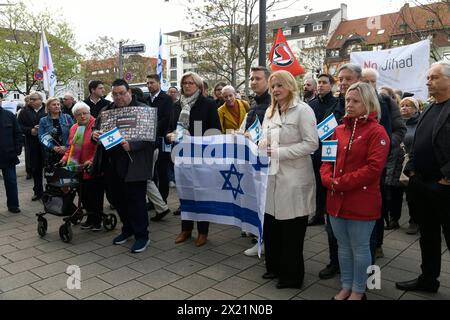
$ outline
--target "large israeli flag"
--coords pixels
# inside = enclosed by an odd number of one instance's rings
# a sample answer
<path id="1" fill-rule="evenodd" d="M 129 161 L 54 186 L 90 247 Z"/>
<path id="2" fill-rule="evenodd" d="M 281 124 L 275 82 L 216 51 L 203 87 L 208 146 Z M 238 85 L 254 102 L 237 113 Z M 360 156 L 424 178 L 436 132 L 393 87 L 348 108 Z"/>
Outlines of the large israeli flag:
<path id="1" fill-rule="evenodd" d="M 174 148 L 175 158 L 175 175 L 177 183 L 177 189 L 180 200 L 183 220 L 202 221 L 207 221 L 215 223 L 238 226 L 245 232 L 249 232 L 260 237 L 260 244 L 262 240 L 266 195 L 268 167 L 268 157 L 258 156 L 258 147 L 249 139 L 241 135 L 221 135 L 217 136 L 195 137 L 185 136 L 180 144 Z"/>
<path id="2" fill-rule="evenodd" d="M 106 150 L 108 150 L 114 147 L 119 144 L 124 140 L 119 131 L 118 128 L 114 128 L 114 129 L 100 136 L 99 138 Z"/>
<path id="3" fill-rule="evenodd" d="M 338 125 L 336 118 L 335 118 L 334 114 L 329 115 L 324 121 L 317 125 L 318 134 L 320 141 L 323 141 L 332 135 Z"/>

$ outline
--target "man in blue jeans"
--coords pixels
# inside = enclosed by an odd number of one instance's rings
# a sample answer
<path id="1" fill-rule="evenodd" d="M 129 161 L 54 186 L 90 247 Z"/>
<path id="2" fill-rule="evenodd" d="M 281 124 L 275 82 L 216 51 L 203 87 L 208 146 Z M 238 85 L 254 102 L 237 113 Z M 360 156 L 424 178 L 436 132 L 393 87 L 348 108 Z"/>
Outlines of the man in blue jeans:
<path id="1" fill-rule="evenodd" d="M 19 205 L 16 170 L 15 166 L 19 163 L 18 155 L 21 155 L 22 145 L 22 133 L 16 118 L 14 114 L 1 108 L 1 102 L 3 98 L 3 94 L 0 93 L 0 168 L 2 171 L 6 193 L 8 211 L 14 213 L 20 213 Z"/>

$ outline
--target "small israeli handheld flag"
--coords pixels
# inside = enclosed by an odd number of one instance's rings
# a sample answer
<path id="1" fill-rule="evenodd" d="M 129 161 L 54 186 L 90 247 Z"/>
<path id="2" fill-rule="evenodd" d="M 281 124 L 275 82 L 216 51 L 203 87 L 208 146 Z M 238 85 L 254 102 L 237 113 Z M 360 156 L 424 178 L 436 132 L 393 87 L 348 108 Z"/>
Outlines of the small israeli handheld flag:
<path id="1" fill-rule="evenodd" d="M 322 150 L 322 162 L 336 162 L 337 156 L 337 154 L 338 140 L 332 140 L 328 141 L 323 141 Z"/>
<path id="2" fill-rule="evenodd" d="M 332 114 L 319 124 L 317 126 L 318 134 L 319 138 L 322 142 L 333 134 L 335 130 L 338 125 L 337 121 L 334 115 L 335 114 Z"/>
<path id="3" fill-rule="evenodd" d="M 48 148 L 50 148 L 52 145 L 53 139 L 51 135 L 48 133 L 46 133 L 40 137 L 40 140 L 42 144 Z"/>
<path id="4" fill-rule="evenodd" d="M 118 128 L 114 128 L 114 129 L 104 134 L 99 138 L 106 150 L 108 150 L 114 147 L 120 143 L 124 140 L 119 131 Z"/>
<path id="5" fill-rule="evenodd" d="M 258 143 L 262 136 L 262 127 L 258 117 L 256 117 L 256 119 L 254 123 L 249 127 L 248 132 L 250 134 L 252 141 L 256 144 Z"/>

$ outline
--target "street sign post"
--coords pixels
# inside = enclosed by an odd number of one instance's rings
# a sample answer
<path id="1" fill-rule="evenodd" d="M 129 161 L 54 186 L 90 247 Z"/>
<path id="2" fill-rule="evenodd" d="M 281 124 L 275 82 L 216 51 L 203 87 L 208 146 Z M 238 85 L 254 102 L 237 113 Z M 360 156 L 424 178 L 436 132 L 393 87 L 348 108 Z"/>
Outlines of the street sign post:
<path id="1" fill-rule="evenodd" d="M 122 46 L 122 54 L 130 54 L 141 53 L 145 52 L 146 48 L 144 44 L 139 44 L 137 45 L 128 45 Z"/>
<path id="2" fill-rule="evenodd" d="M 131 72 L 126 72 L 125 76 L 125 80 L 128 82 L 130 82 L 133 78 L 133 76 Z"/>
<path id="3" fill-rule="evenodd" d="M 42 81 L 44 76 L 42 71 L 41 70 L 37 70 L 34 74 L 34 79 L 37 81 Z"/>
<path id="4" fill-rule="evenodd" d="M 0 93 L 5 94 L 8 92 L 4 86 L 2 82 L 0 82 Z"/>

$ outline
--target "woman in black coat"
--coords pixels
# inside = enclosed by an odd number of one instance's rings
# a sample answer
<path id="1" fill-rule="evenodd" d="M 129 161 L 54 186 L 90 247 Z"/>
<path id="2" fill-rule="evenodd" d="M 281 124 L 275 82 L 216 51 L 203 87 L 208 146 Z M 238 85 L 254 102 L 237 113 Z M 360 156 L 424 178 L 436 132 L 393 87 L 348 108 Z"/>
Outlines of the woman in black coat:
<path id="1" fill-rule="evenodd" d="M 166 139 L 170 142 L 176 142 L 182 138 L 183 132 L 188 131 L 191 136 L 201 132 L 203 136 L 208 129 L 217 129 L 220 135 L 220 124 L 216 106 L 213 100 L 208 99 L 202 96 L 203 81 L 199 75 L 193 72 L 189 72 L 184 74 L 181 80 L 181 91 L 180 105 L 176 105 L 169 132 Z M 182 231 L 176 238 L 175 243 L 180 243 L 184 242 L 191 237 L 194 224 L 193 221 L 182 220 Z M 198 222 L 198 237 L 195 243 L 199 247 L 206 244 L 209 227 L 209 222 Z M 199 126 L 199 121 L 201 124 L 201 130 L 195 130 L 194 125 Z"/>

